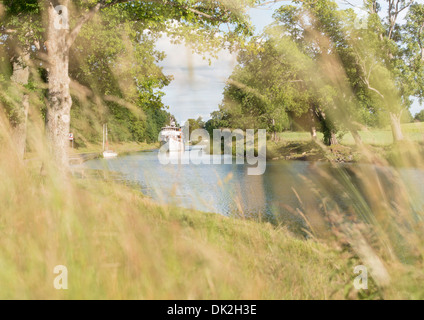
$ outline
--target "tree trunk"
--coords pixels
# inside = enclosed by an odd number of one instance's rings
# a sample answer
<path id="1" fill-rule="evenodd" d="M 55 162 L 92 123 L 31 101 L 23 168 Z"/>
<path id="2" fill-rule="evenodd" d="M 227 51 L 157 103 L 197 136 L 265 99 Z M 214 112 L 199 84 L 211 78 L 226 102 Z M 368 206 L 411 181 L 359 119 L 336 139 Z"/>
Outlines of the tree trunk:
<path id="1" fill-rule="evenodd" d="M 272 130 L 271 141 L 274 141 L 275 143 L 276 139 L 275 123 L 275 121 L 274 117 L 271 121 L 272 126 Z"/>
<path id="2" fill-rule="evenodd" d="M 312 106 L 309 110 L 310 116 L 311 125 L 310 127 L 311 137 L 313 141 L 316 141 L 317 139 L 317 132 L 316 125 L 315 114 Z"/>
<path id="3" fill-rule="evenodd" d="M 394 143 L 399 142 L 404 140 L 404 138 L 401 127 L 401 114 L 390 113 L 391 129 L 392 127 L 393 141 Z"/>
<path id="4" fill-rule="evenodd" d="M 48 55 L 48 102 L 46 120 L 46 133 L 52 157 L 60 167 L 66 170 L 69 164 L 68 157 L 68 137 L 70 126 L 70 112 L 72 104 L 72 100 L 69 87 L 70 81 L 69 74 L 69 50 L 67 42 L 67 36 L 68 32 L 66 29 L 57 27 L 57 23 L 59 14 L 54 8 L 51 3 L 48 8 L 48 26 L 47 43 L 46 43 Z"/>
<path id="5" fill-rule="evenodd" d="M 362 146 L 363 142 L 361 137 L 356 129 L 354 129 L 350 130 L 350 131 L 354 139 L 357 146 Z"/>
<path id="6" fill-rule="evenodd" d="M 329 118 L 328 120 L 326 114 L 322 109 L 318 108 L 319 117 L 321 122 L 323 133 L 324 131 L 324 139 L 325 143 L 329 146 L 336 145 L 338 144 L 338 140 L 336 134 L 336 133 L 333 128 L 334 126 L 329 122 Z"/>
<path id="7" fill-rule="evenodd" d="M 335 132 L 331 131 L 329 141 L 329 145 L 331 146 L 340 144 L 339 143 Z"/>
<path id="8" fill-rule="evenodd" d="M 18 57 L 13 63 L 13 72 L 10 80 L 18 85 L 17 90 L 17 97 L 21 102 L 21 108 L 17 110 L 19 121 L 12 125 L 12 139 L 17 153 L 20 159 L 23 159 L 25 151 L 26 144 L 27 124 L 27 120 L 29 105 L 29 96 L 26 94 L 21 92 L 23 85 L 27 85 L 29 80 L 29 68 L 26 64 L 29 58 L 29 54 L 23 54 Z"/>
<path id="9" fill-rule="evenodd" d="M 318 140 L 317 139 L 317 133 L 316 126 L 311 126 L 311 139 L 314 141 Z"/>

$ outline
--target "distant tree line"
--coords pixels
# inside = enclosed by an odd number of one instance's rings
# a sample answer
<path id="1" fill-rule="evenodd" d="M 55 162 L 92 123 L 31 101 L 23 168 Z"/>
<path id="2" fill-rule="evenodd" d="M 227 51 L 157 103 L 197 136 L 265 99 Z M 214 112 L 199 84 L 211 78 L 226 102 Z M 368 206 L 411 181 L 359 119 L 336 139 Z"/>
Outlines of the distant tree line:
<path id="1" fill-rule="evenodd" d="M 416 114 L 414 118 L 415 120 L 420 122 L 424 122 L 424 110 L 421 110 L 420 112 Z"/>

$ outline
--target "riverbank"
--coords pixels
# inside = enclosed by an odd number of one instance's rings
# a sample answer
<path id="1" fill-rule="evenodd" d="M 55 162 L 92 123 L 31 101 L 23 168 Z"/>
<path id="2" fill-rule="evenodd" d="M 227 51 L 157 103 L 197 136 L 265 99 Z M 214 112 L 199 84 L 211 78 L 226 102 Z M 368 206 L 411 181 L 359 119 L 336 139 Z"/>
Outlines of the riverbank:
<path id="1" fill-rule="evenodd" d="M 314 161 L 340 163 L 372 163 L 376 161 L 381 164 L 385 161 L 388 165 L 395 166 L 422 167 L 422 161 L 415 161 L 424 157 L 424 141 L 420 142 L 407 140 L 402 143 L 386 145 L 368 145 L 364 147 L 360 147 L 353 145 L 345 145 L 341 144 L 328 147 L 319 142 L 309 141 L 288 142 L 286 141 L 267 141 L 267 160 L 298 160 L 316 162 Z M 408 153 L 412 153 L 410 157 L 407 157 Z M 417 158 L 417 154 L 422 156 Z"/>
<path id="2" fill-rule="evenodd" d="M 109 149 L 113 150 L 119 154 L 126 154 L 126 153 L 142 151 L 158 148 L 160 143 L 131 142 L 121 142 L 113 143 L 112 141 L 109 145 Z M 87 154 L 94 153 L 102 154 L 102 144 L 89 144 L 82 148 L 69 148 L 69 155 Z"/>
<path id="3" fill-rule="evenodd" d="M 338 137 L 339 144 L 332 146 L 325 146 L 323 143 L 323 134 L 318 132 L 316 141 L 312 141 L 310 132 L 295 132 L 289 131 L 277 133 L 275 140 L 267 139 L 267 160 L 299 160 L 315 162 L 356 163 L 362 162 L 369 163 L 375 160 L 374 156 L 370 160 L 370 155 L 376 155 L 378 156 L 379 160 L 384 159 L 392 165 L 397 165 L 396 155 L 400 152 L 408 152 L 408 147 L 420 151 L 424 157 L 424 123 L 410 123 L 401 125 L 405 138 L 405 143 L 394 145 L 393 142 L 392 132 L 389 128 L 381 129 L 374 129 L 359 131 L 358 133 L 362 140 L 363 146 L 358 147 L 350 133 L 346 133 Z M 236 156 L 236 148 L 233 144 L 232 154 Z M 213 144 L 211 140 L 210 145 L 210 152 L 213 153 Z"/>
<path id="4" fill-rule="evenodd" d="M 328 147 L 322 144 L 323 137 L 322 133 L 318 133 L 317 138 L 318 143 L 313 142 L 309 132 L 285 132 L 277 134 L 277 141 L 267 141 L 267 160 L 302 160 L 313 161 L 352 162 L 368 162 L 362 151 L 357 147 L 351 134 L 347 133 L 339 138 L 340 145 Z M 360 137 L 371 153 L 375 154 L 393 164 L 395 162 L 394 155 L 408 150 L 401 145 L 393 145 L 393 137 L 389 127 L 384 129 L 374 129 L 359 131 Z M 402 124 L 402 130 L 404 134 L 408 148 L 422 149 L 424 142 L 424 123 L 410 123 L 406 124 Z"/>
<path id="5" fill-rule="evenodd" d="M 69 148 L 68 152 L 70 160 L 77 163 L 80 163 L 88 160 L 97 158 L 102 156 L 102 144 L 88 144 L 84 147 L 78 148 Z M 133 142 L 118 142 L 108 144 L 110 149 L 116 152 L 120 155 L 128 154 L 128 153 L 144 151 L 159 148 L 159 143 L 151 143 L 137 142 L 131 141 Z M 36 153 L 31 151 L 25 153 L 24 159 L 25 161 L 34 160 L 38 158 Z"/>
<path id="6" fill-rule="evenodd" d="M 345 163 L 350 162 L 357 162 L 360 158 L 360 154 L 353 148 L 348 146 L 338 145 L 330 147 L 325 147 L 320 144 L 313 141 L 305 142 L 306 141 L 292 142 L 281 141 L 277 142 L 271 141 L 267 141 L 267 160 L 289 160 L 318 161 L 326 161 L 341 162 Z"/>
<path id="7" fill-rule="evenodd" d="M 79 164 L 89 160 L 98 158 L 102 156 L 102 145 L 96 144 L 92 144 L 82 148 L 70 148 L 69 151 L 70 164 Z M 122 142 L 118 143 L 109 143 L 109 149 L 114 151 L 118 153 L 118 155 L 123 155 L 134 152 L 138 152 L 155 149 L 159 147 L 159 143 L 151 143 L 129 142 Z"/>

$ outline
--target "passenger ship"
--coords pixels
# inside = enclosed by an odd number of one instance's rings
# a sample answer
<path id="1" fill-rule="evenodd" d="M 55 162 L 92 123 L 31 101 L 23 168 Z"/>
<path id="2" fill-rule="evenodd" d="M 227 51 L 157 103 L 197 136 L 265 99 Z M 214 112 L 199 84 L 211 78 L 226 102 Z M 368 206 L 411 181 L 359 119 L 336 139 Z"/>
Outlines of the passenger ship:
<path id="1" fill-rule="evenodd" d="M 160 138 L 159 138 L 161 145 L 168 144 L 168 149 L 170 152 L 183 151 L 185 150 L 185 146 L 183 136 L 182 130 L 181 128 L 176 126 L 174 121 L 172 120 L 170 124 L 170 126 L 163 127 L 160 132 Z"/>

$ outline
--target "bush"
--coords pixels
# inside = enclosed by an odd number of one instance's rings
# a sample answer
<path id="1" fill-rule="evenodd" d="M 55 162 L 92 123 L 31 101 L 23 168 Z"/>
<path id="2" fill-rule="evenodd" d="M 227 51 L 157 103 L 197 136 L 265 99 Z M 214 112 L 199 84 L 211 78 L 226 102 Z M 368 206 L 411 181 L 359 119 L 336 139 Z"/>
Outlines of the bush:
<path id="1" fill-rule="evenodd" d="M 420 112 L 416 114 L 414 119 L 417 121 L 422 122 L 424 122 L 424 110 L 421 110 Z"/>

